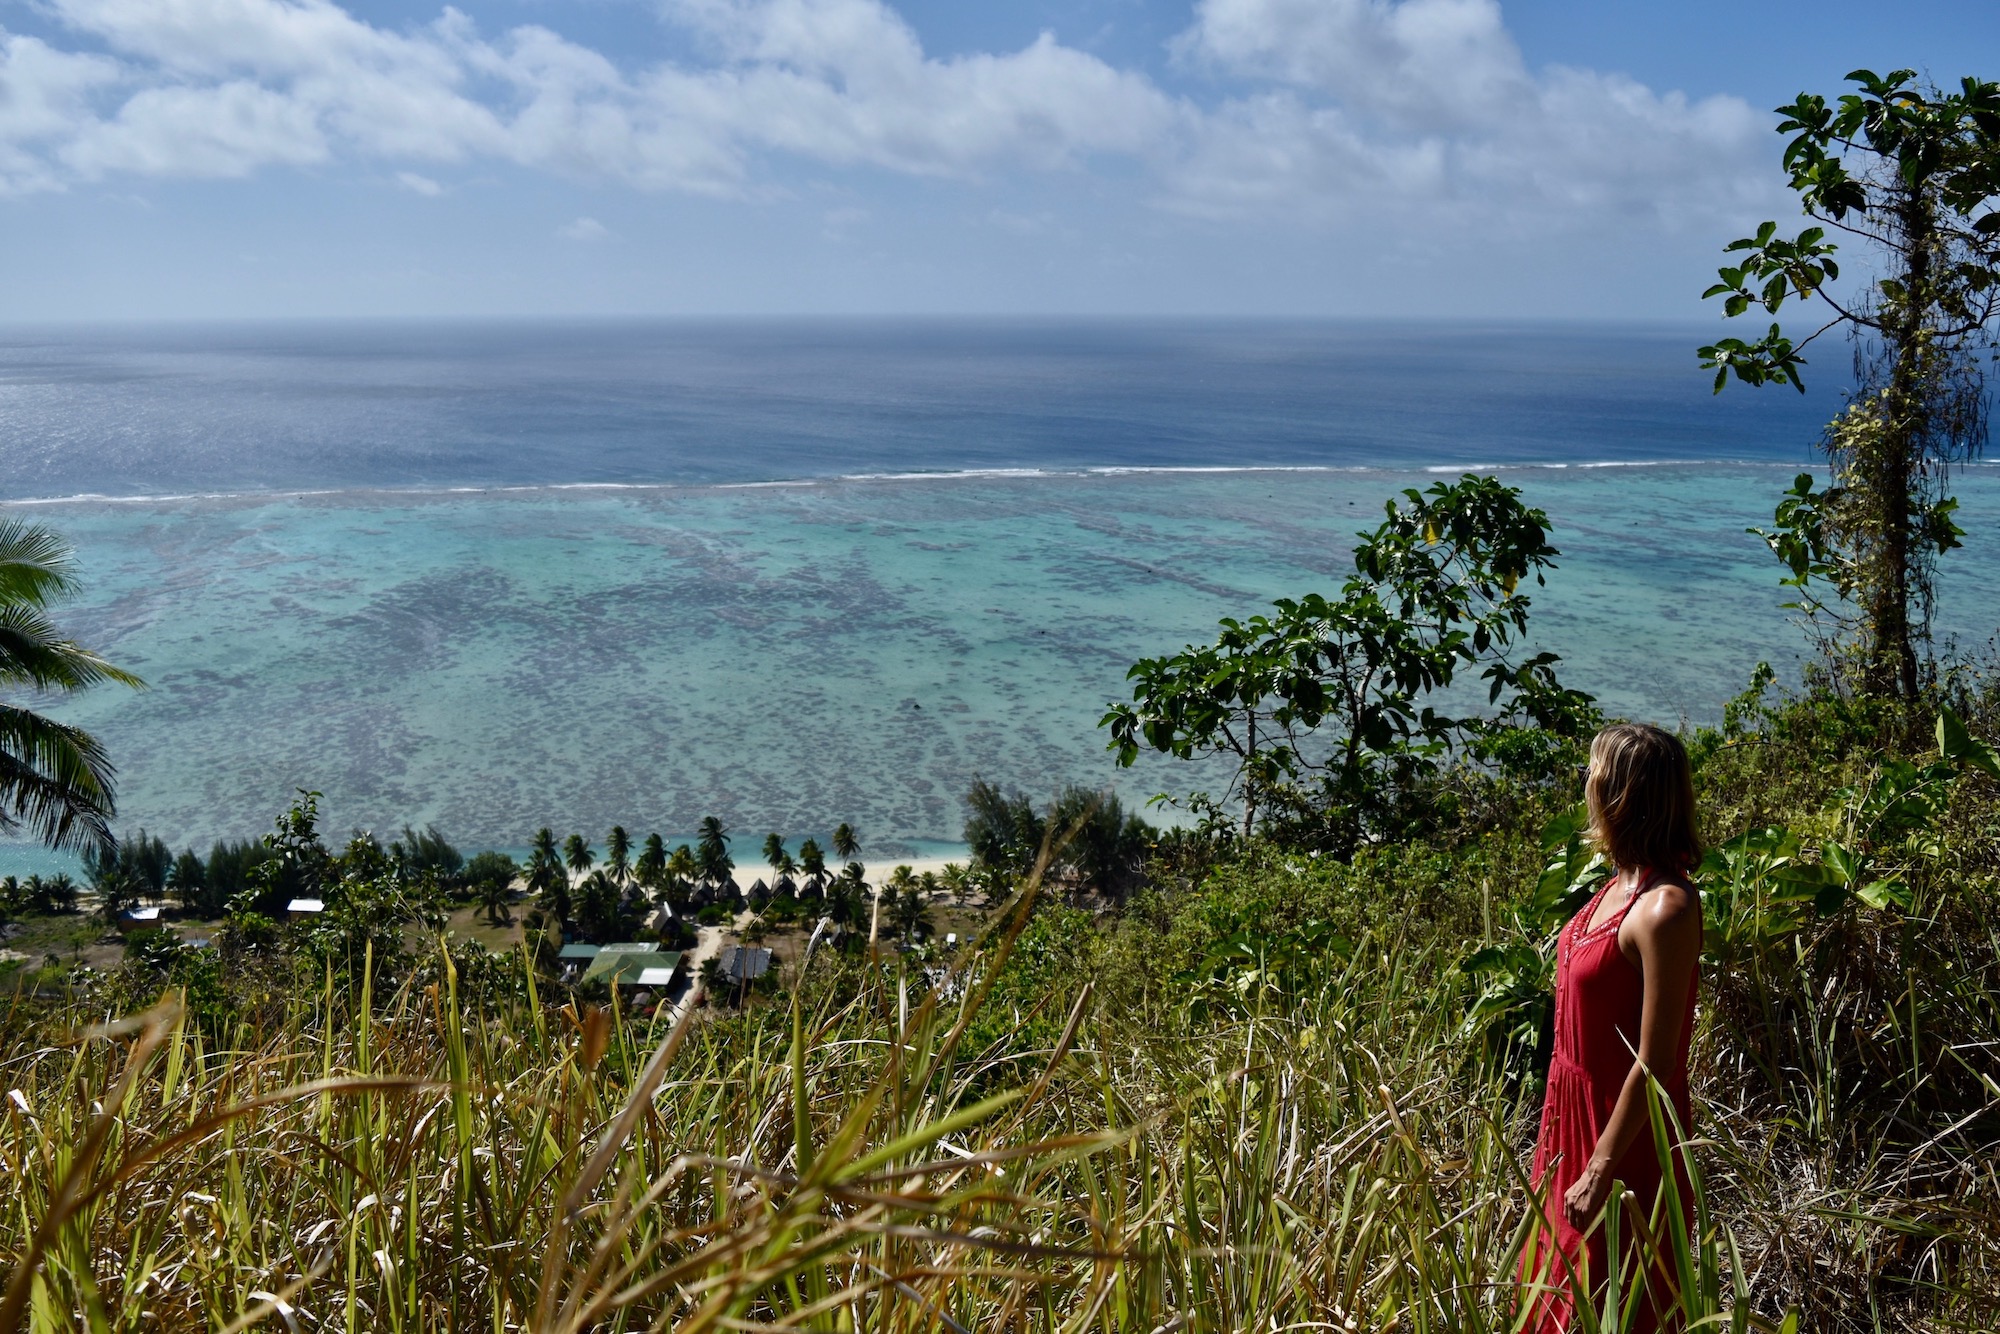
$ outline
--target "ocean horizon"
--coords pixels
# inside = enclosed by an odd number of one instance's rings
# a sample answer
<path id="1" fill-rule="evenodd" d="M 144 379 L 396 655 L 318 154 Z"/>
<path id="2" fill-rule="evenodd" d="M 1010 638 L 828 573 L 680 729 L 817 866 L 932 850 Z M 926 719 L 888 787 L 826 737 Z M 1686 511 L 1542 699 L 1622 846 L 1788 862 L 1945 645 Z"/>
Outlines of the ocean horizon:
<path id="1" fill-rule="evenodd" d="M 1469 471 L 1497 473 L 1550 513 L 1563 561 L 1536 598 L 1531 637 L 1614 712 L 1671 723 L 1713 721 L 1759 660 L 1795 675 L 1806 642 L 1783 609 L 1777 566 L 1754 535 L 1795 471 L 1819 471 L 1811 446 L 1846 382 L 1829 367 L 1808 394 L 1737 387 L 1714 397 L 1693 353 L 1707 326 L 1440 325 L 1225 321 L 726 321 L 134 327 L 0 332 L 0 509 L 50 523 L 75 542 L 86 589 L 60 623 L 153 688 L 96 691 L 51 710 L 101 735 L 121 768 L 120 829 L 144 827 L 180 846 L 261 834 L 299 786 L 324 791 L 328 831 L 436 823 L 461 846 L 517 848 L 542 824 L 599 838 L 612 823 L 681 839 L 715 813 L 750 847 L 769 829 L 797 838 L 854 822 L 871 860 L 954 848 L 974 776 L 1044 795 L 1065 782 L 1112 788 L 1131 804 L 1215 778 L 1162 760 L 1117 770 L 1095 725 L 1133 660 L 1211 638 L 1216 620 L 1340 581 L 1351 539 L 1396 492 Z M 1968 573 L 1995 557 L 2000 473 L 1975 465 L 1958 479 L 1968 548 L 1947 557 L 1939 631 L 1968 649 L 1993 636 L 2000 598 Z M 19 846 L 0 849 L 0 871 L 46 864 Z"/>

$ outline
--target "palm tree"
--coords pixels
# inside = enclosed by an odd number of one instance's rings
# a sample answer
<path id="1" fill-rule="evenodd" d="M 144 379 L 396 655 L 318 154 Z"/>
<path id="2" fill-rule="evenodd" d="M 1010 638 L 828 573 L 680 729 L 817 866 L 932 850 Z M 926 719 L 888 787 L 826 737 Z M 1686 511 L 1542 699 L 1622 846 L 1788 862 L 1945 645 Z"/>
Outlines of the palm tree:
<path id="1" fill-rule="evenodd" d="M 140 898 L 141 886 L 138 878 L 131 868 L 123 864 L 114 856 L 107 864 L 101 863 L 92 873 L 93 886 L 100 896 L 100 911 L 107 928 L 115 928 L 126 909 L 137 905 Z"/>
<path id="2" fill-rule="evenodd" d="M 668 882 L 668 894 L 677 911 L 687 903 L 687 887 L 700 874 L 700 868 L 689 846 L 684 843 L 677 846 L 666 864 L 665 875 Z"/>
<path id="3" fill-rule="evenodd" d="M 485 874 L 475 882 L 474 888 L 477 901 L 486 912 L 489 923 L 499 925 L 512 921 L 510 904 L 512 893 L 511 876 L 504 877 L 496 874 Z"/>
<path id="4" fill-rule="evenodd" d="M 886 882 L 877 886 L 871 909 L 870 946 L 875 945 L 878 936 L 883 898 L 886 892 L 893 913 L 902 894 L 916 895 L 916 881 L 912 868 L 906 864 L 895 867 Z"/>
<path id="5" fill-rule="evenodd" d="M 566 929 L 570 923 L 572 912 L 569 877 L 565 870 L 551 829 L 544 827 L 537 834 L 532 844 L 526 877 L 528 887 L 554 915 L 561 928 Z"/>
<path id="6" fill-rule="evenodd" d="M 858 839 L 850 824 L 843 821 L 832 834 L 831 844 L 832 850 L 837 858 L 844 862 L 854 861 L 860 851 Z"/>
<path id="7" fill-rule="evenodd" d="M 203 909 L 206 894 L 206 871 L 201 859 L 191 850 L 185 850 L 175 860 L 168 874 L 167 884 L 174 892 L 185 912 L 193 914 Z"/>
<path id="8" fill-rule="evenodd" d="M 624 935 L 622 896 L 616 883 L 606 871 L 598 870 L 584 878 L 578 889 L 578 915 L 583 932 L 602 943 L 607 943 Z"/>
<path id="9" fill-rule="evenodd" d="M 829 914 L 838 925 L 858 925 L 862 912 L 863 897 L 868 894 L 869 888 L 864 878 L 864 868 L 859 862 L 849 862 L 828 889 Z"/>
<path id="10" fill-rule="evenodd" d="M 801 845 L 798 861 L 800 870 L 805 877 L 807 885 L 815 896 L 823 896 L 827 875 L 824 854 L 816 840 L 808 838 Z"/>
<path id="11" fill-rule="evenodd" d="M 771 866 L 773 873 L 773 881 L 782 874 L 788 858 L 781 835 L 775 832 L 767 835 L 763 847 L 763 853 L 766 863 Z"/>
<path id="12" fill-rule="evenodd" d="M 627 831 L 621 826 L 614 824 L 607 839 L 607 861 L 613 880 L 622 886 L 629 878 L 631 844 Z"/>
<path id="13" fill-rule="evenodd" d="M 892 920 L 900 936 L 909 941 L 931 933 L 934 929 L 931 919 L 927 887 L 921 880 L 906 885 L 893 899 L 891 905 Z M 926 879 L 933 878 L 926 872 Z"/>
<path id="14" fill-rule="evenodd" d="M 0 704 L 0 832 L 27 827 L 35 838 L 51 848 L 77 850 L 111 843 L 110 820 L 115 810 L 115 769 L 97 740 L 88 733 L 15 705 Z M 143 689 L 143 681 L 61 635 L 46 610 L 77 592 L 72 549 L 53 529 L 13 519 L 0 520 L 0 685 L 40 694 L 72 695 L 104 681 Z"/>
<path id="15" fill-rule="evenodd" d="M 594 862 L 594 853 L 580 834 L 572 833 L 565 841 L 563 849 L 564 860 L 568 868 L 574 875 L 581 876 L 590 869 Z"/>
<path id="16" fill-rule="evenodd" d="M 556 864 L 559 855 L 552 831 L 549 827 L 542 827 L 532 841 L 529 860 L 545 860 Z"/>
<path id="17" fill-rule="evenodd" d="M 710 816 L 701 820 L 698 853 L 703 878 L 713 887 L 719 889 L 724 883 L 733 883 L 734 864 L 728 853 L 729 834 L 718 817 Z"/>
<path id="18" fill-rule="evenodd" d="M 667 856 L 661 835 L 655 831 L 649 835 L 637 860 L 635 869 L 638 882 L 652 892 L 664 888 L 663 882 L 667 860 Z"/>

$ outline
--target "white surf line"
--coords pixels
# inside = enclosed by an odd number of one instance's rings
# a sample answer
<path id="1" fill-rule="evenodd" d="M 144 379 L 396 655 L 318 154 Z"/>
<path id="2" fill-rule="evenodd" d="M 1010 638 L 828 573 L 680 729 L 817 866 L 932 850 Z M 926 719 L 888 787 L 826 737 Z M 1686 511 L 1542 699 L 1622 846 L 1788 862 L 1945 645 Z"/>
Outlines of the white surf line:
<path id="1" fill-rule="evenodd" d="M 824 476 L 714 482 L 626 482 L 610 481 L 338 487 L 130 494 L 80 493 L 58 496 L 0 498 L 0 508 L 75 505 L 137 506 L 197 502 L 273 502 L 302 499 L 373 496 L 415 498 L 475 495 L 529 495 L 553 492 L 680 492 L 810 488 L 859 483 L 1025 480 L 1156 475 L 1309 474 L 1365 476 L 1420 473 L 1438 475 L 1505 471 L 1685 467 L 1719 467 L 1779 470 L 1812 467 L 1821 460 L 1781 461 L 1736 458 L 1720 459 L 1670 459 L 1555 461 L 1504 461 L 1450 464 L 1093 465 L 1070 468 L 1004 468 L 837 474 Z M 1961 471 L 2000 467 L 2000 460 L 1979 460 L 1956 465 Z"/>

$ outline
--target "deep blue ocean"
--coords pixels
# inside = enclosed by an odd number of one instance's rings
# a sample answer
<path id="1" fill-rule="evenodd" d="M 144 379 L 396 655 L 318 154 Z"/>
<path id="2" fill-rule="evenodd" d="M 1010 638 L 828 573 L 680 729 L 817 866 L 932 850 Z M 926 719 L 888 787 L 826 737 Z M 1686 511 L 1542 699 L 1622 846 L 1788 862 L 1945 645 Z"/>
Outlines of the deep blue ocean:
<path id="1" fill-rule="evenodd" d="M 1840 352 L 1804 398 L 1787 389 L 1712 395 L 1694 355 L 1702 328 L 1281 323 L 598 323 L 585 324 L 329 325 L 96 329 L 0 333 L 0 493 L 7 497 L 622 483 L 685 485 L 910 473 L 1123 467 L 1366 466 L 1677 460 L 1802 460 L 1847 379 Z"/>
<path id="2" fill-rule="evenodd" d="M 851 820 L 878 857 L 945 849 L 960 837 L 960 796 L 975 775 L 1040 792 L 1076 780 L 1137 800 L 1202 778 L 1168 762 L 1115 770 L 1095 724 L 1134 657 L 1173 650 L 1277 596 L 1337 585 L 1351 538 L 1395 491 L 1469 468 L 1497 471 L 1551 514 L 1564 565 L 1536 597 L 1535 637 L 1614 710 L 1668 721 L 1711 719 L 1762 658 L 1794 671 L 1804 643 L 1781 609 L 1774 563 L 1744 527 L 1764 519 L 1842 398 L 1845 350 L 1823 352 L 1808 394 L 1737 387 L 1715 397 L 1692 352 L 1710 328 L 1565 325 L 823 321 L 134 327 L 0 331 L 0 509 L 56 525 L 75 542 L 88 589 L 62 616 L 79 638 L 148 678 L 147 692 L 103 691 L 52 707 L 102 735 L 120 765 L 122 821 L 185 843 L 261 832 L 297 786 L 321 789 L 332 828 L 436 823 L 463 844 L 520 847 L 541 824 L 600 836 L 613 822 L 681 837 L 712 812 L 754 843 L 771 828 L 796 838 Z M 1951 556 L 1939 629 L 1968 648 L 1993 636 L 2000 483 L 1978 466 L 1959 478 L 1969 547 Z"/>

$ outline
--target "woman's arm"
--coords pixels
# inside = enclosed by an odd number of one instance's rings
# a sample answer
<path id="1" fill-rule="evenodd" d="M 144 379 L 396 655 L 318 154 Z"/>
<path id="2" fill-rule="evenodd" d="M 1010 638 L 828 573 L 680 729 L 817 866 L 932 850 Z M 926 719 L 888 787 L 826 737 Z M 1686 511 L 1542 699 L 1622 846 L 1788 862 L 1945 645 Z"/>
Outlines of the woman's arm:
<path id="1" fill-rule="evenodd" d="M 1619 931 L 1619 945 L 1629 956 L 1636 951 L 1644 986 L 1637 1059 L 1627 1076 L 1611 1114 L 1581 1175 L 1564 1196 L 1565 1214 L 1572 1227 L 1583 1232 L 1602 1207 L 1609 1193 L 1614 1167 L 1651 1123 L 1645 1089 L 1648 1071 L 1664 1072 L 1677 1055 L 1689 988 L 1702 943 L 1702 925 L 1697 898 L 1686 885 L 1662 881 L 1634 907 Z"/>

